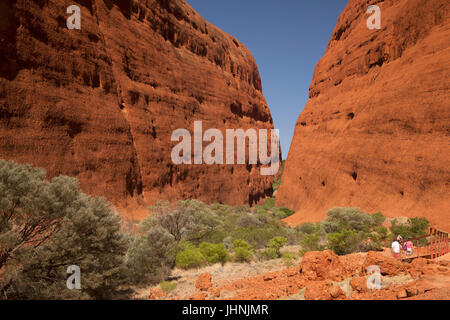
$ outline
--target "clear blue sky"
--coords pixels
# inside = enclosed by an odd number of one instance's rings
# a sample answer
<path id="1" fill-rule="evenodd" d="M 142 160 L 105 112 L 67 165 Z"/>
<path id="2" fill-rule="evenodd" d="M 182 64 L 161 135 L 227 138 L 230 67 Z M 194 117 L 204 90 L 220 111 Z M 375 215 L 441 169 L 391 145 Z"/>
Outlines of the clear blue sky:
<path id="1" fill-rule="evenodd" d="M 307 102 L 309 86 L 311 82 L 315 66 L 318 61 L 323 55 L 339 16 L 347 4 L 348 0 L 249 0 L 186 0 L 189 4 L 207 20 L 221 29 L 237 38 L 251 51 L 258 65 L 262 80 L 263 92 L 270 108 L 274 121 L 275 127 L 280 130 L 281 146 L 284 160 L 287 156 L 297 118 Z"/>

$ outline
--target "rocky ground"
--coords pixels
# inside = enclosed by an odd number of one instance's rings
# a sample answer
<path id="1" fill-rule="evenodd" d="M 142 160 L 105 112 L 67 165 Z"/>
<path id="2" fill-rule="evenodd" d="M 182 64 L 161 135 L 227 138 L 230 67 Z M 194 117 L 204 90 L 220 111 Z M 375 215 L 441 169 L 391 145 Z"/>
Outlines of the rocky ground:
<path id="1" fill-rule="evenodd" d="M 434 260 L 419 258 L 414 260 L 410 263 L 396 260 L 391 257 L 389 251 L 381 252 L 357 253 L 339 257 L 330 250 L 319 252 L 308 252 L 291 267 L 285 267 L 281 260 L 277 260 L 248 264 L 230 264 L 213 266 L 194 271 L 175 271 L 173 275 L 182 277 L 177 281 L 177 287 L 169 293 L 165 294 L 158 286 L 140 290 L 136 298 L 164 299 L 212 300 L 216 299 L 259 300 L 285 299 L 294 300 L 412 300 L 450 299 L 450 254 Z M 380 269 L 381 289 L 368 289 L 367 284 L 367 268 L 373 265 L 378 266 Z"/>

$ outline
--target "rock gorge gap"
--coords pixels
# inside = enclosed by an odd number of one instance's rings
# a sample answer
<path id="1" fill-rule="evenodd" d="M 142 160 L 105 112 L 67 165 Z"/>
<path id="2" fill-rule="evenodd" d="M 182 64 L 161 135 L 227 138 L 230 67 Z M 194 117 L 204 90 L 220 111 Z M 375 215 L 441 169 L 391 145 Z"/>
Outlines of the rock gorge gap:
<path id="1" fill-rule="evenodd" d="M 310 98 L 298 119 L 293 140 L 286 162 L 281 185 L 277 193 L 277 204 L 294 209 L 297 213 L 285 220 L 292 225 L 319 221 L 326 217 L 326 210 L 336 206 L 360 207 L 367 212 L 381 211 L 389 217 L 425 217 L 444 230 L 450 229 L 449 209 L 450 205 L 450 157 L 449 153 L 450 93 L 450 40 L 449 2 L 444 0 L 424 0 L 374 1 L 350 0 L 340 16 L 325 53 L 316 66 L 309 93 Z M 366 27 L 367 7 L 373 4 L 379 5 L 382 14 L 380 30 L 370 30 Z"/>
<path id="2" fill-rule="evenodd" d="M 0 36 L 2 60 L 0 66 L 0 158 L 41 166 L 47 170 L 49 178 L 62 174 L 77 177 L 83 190 L 95 196 L 104 196 L 131 218 L 141 218 L 146 214 L 145 205 L 160 200 L 194 198 L 207 202 L 219 202 L 229 204 L 253 204 L 272 193 L 272 184 L 276 176 L 261 176 L 257 167 L 247 165 L 177 166 L 172 163 L 170 155 L 173 144 L 170 139 L 173 129 L 190 127 L 195 120 L 202 120 L 205 126 L 222 130 L 229 128 L 273 129 L 272 117 L 262 92 L 261 81 L 256 63 L 247 48 L 235 38 L 225 33 L 206 21 L 183 0 L 164 1 L 122 0 L 42 0 L 36 1 L 8 0 L 1 3 L 2 13 Z M 76 3 L 81 9 L 81 30 L 68 30 L 66 26 L 66 8 Z"/>

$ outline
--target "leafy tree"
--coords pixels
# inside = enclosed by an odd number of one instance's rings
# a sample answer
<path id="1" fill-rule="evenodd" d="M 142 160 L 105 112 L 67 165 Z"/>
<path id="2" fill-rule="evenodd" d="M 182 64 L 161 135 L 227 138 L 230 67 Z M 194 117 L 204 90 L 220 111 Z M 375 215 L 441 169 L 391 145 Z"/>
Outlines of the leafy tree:
<path id="1" fill-rule="evenodd" d="M 322 223 L 327 233 L 341 232 L 345 230 L 351 230 L 367 232 L 371 230 L 375 225 L 375 220 L 369 215 L 364 212 L 358 208 L 341 208 L 337 207 L 332 209 L 327 212 L 328 218 Z M 378 215 L 375 217 L 379 217 Z"/>
<path id="2" fill-rule="evenodd" d="M 62 176 L 54 178 L 51 182 L 45 180 L 45 171 L 42 169 L 0 160 L 0 267 L 2 271 L 0 282 L 0 297 L 14 299 L 57 299 L 84 298 L 105 299 L 112 296 L 121 282 L 121 268 L 126 248 L 126 241 L 120 230 L 120 217 L 114 214 L 105 200 L 101 198 L 94 198 L 81 192 L 76 179 Z M 81 268 L 81 290 L 70 290 L 66 287 L 67 267 L 75 264 Z"/>
<path id="3" fill-rule="evenodd" d="M 339 255 L 343 255 L 351 253 L 357 251 L 358 246 L 359 246 L 362 239 L 358 233 L 354 230 L 344 230 L 341 232 L 331 233 L 327 235 L 328 245 L 329 248 Z"/>
<path id="4" fill-rule="evenodd" d="M 303 256 L 306 252 L 311 251 L 319 251 L 323 250 L 323 248 L 319 243 L 320 237 L 317 233 L 314 233 L 310 234 L 306 234 L 300 242 L 301 248 L 299 253 Z"/>
<path id="5" fill-rule="evenodd" d="M 199 248 L 191 247 L 189 247 L 179 252 L 176 257 L 176 266 L 180 268 L 185 269 L 198 268 L 205 265 L 207 262 L 206 258 L 203 256 Z"/>
<path id="6" fill-rule="evenodd" d="M 160 226 L 152 226 L 142 235 L 137 235 L 133 237 L 127 254 L 125 263 L 128 277 L 130 282 L 136 284 L 153 284 L 158 283 L 166 278 L 170 273 L 171 269 L 174 265 L 174 257 L 171 256 L 170 251 L 174 246 L 175 241 L 173 236 L 166 230 Z"/>
<path id="7" fill-rule="evenodd" d="M 221 263 L 223 264 L 228 261 L 229 257 L 229 253 L 228 252 L 223 244 L 215 244 L 204 242 L 200 244 L 200 251 L 204 257 L 205 257 L 209 264 Z"/>
<path id="8" fill-rule="evenodd" d="M 395 236 L 400 235 L 405 239 L 414 238 L 424 236 L 428 234 L 429 224 L 428 220 L 425 218 L 409 218 L 406 224 L 400 224 L 394 219 L 391 226 L 390 230 Z M 420 243 L 423 245 L 427 243 L 427 239 L 425 238 L 420 240 Z"/>
<path id="9" fill-rule="evenodd" d="M 280 249 L 287 243 L 288 239 L 284 237 L 276 236 L 278 237 L 273 237 L 273 238 L 269 240 L 268 247 L 274 249 L 277 257 L 281 257 L 281 254 Z"/>
<path id="10" fill-rule="evenodd" d="M 310 234 L 314 233 L 316 231 L 316 227 L 315 224 L 311 223 L 305 223 L 296 227 L 297 231 L 301 233 Z"/>
<path id="11" fill-rule="evenodd" d="M 381 225 L 385 222 L 386 218 L 381 212 L 378 212 L 371 215 L 371 216 L 374 222 L 374 225 L 377 226 L 383 226 Z"/>
<path id="12" fill-rule="evenodd" d="M 233 250 L 235 255 L 234 257 L 236 261 L 241 262 L 248 262 L 250 259 L 252 255 L 251 247 L 246 241 L 241 239 L 238 239 L 233 242 Z"/>
<path id="13" fill-rule="evenodd" d="M 185 241 L 200 243 L 202 241 L 206 240 L 217 231 L 221 226 L 221 221 L 215 213 L 204 203 L 194 200 L 186 200 L 182 201 L 178 201 L 174 209 L 167 203 L 163 204 L 159 203 L 156 207 L 150 207 L 152 213 L 142 224 L 142 228 L 147 228 L 150 226 L 158 225 L 167 230 L 174 238 L 176 242 Z"/>
<path id="14" fill-rule="evenodd" d="M 277 259 L 279 257 L 275 248 L 268 247 L 268 248 L 261 252 L 262 257 L 267 260 Z"/>

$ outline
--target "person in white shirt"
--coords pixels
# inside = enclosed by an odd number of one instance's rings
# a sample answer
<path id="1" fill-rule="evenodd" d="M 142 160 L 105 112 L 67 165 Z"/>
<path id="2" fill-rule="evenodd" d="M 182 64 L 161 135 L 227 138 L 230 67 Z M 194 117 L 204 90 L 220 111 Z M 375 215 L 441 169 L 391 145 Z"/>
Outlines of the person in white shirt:
<path id="1" fill-rule="evenodd" d="M 396 238 L 392 244 L 392 250 L 394 258 L 399 259 L 400 259 L 400 252 L 401 248 L 400 244 L 397 240 Z"/>

